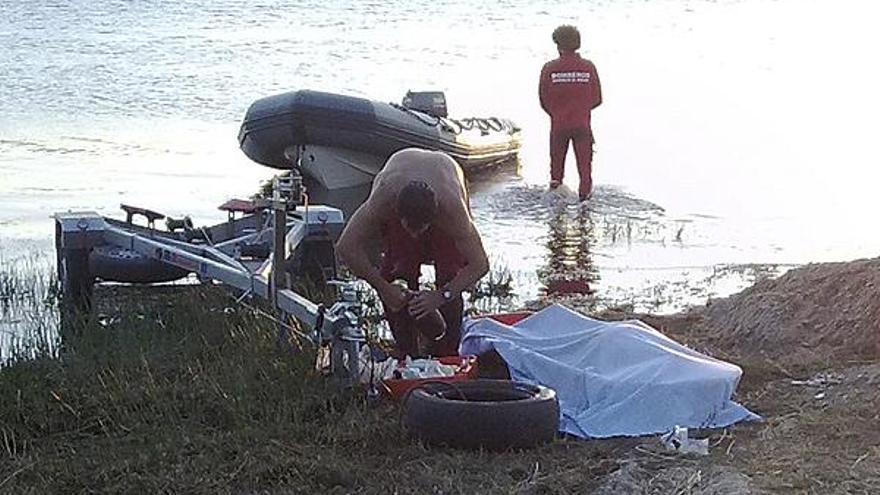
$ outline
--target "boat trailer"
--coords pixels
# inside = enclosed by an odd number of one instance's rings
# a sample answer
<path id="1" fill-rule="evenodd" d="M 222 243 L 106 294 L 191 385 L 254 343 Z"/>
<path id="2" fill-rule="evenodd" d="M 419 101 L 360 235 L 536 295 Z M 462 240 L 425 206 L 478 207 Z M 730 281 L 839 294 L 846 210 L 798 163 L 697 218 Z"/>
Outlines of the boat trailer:
<path id="1" fill-rule="evenodd" d="M 229 213 L 229 220 L 211 227 L 195 228 L 188 217 L 179 220 L 166 218 L 166 230 L 156 229 L 155 222 L 166 217 L 160 213 L 136 207 L 121 205 L 128 217 L 123 222 L 88 211 L 55 213 L 57 259 L 63 311 L 81 314 L 90 310 L 94 280 L 143 283 L 169 281 L 194 273 L 201 282 L 218 281 L 242 292 L 237 302 L 256 297 L 267 300 L 274 311 L 282 334 L 290 328 L 285 324 L 292 316 L 308 329 L 303 334 L 317 347 L 330 346 L 330 368 L 334 375 L 352 381 L 357 380 L 361 372 L 359 355 L 365 339 L 362 302 L 356 281 L 336 281 L 336 264 L 333 246 L 344 225 L 343 213 L 338 208 L 308 204 L 298 169 L 294 167 L 288 177 L 273 179 L 271 198 L 251 200 L 233 200 L 220 207 Z M 337 300 L 328 308 L 291 289 L 290 276 L 299 277 L 307 273 L 317 275 L 338 288 Z M 132 220 L 138 216 L 146 217 L 147 226 L 136 225 Z"/>

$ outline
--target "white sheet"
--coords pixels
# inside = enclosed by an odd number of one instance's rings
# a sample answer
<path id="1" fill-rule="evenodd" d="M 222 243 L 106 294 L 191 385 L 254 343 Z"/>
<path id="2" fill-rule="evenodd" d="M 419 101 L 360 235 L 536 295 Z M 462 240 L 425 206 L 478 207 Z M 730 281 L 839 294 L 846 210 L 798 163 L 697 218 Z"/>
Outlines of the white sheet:
<path id="1" fill-rule="evenodd" d="M 724 427 L 743 420 L 755 420 L 759 417 L 731 400 L 742 373 L 738 366 L 698 353 L 668 338 L 640 321 L 605 322 L 589 318 L 555 304 L 511 327 L 486 318 L 465 321 L 460 351 L 462 355 L 477 355 L 495 349 L 507 363 L 513 379 L 541 384 L 557 391 L 561 410 L 560 431 L 582 438 L 659 434 L 678 426 L 690 428 L 709 428 Z"/>

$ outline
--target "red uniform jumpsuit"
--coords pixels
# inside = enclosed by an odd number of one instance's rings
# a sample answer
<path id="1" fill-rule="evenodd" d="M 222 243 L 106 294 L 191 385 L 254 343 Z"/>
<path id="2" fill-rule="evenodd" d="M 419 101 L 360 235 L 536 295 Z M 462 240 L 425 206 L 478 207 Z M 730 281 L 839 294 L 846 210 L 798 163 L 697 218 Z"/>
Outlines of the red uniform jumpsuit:
<path id="1" fill-rule="evenodd" d="M 570 141 L 573 142 L 580 178 L 579 193 L 582 199 L 590 195 L 592 191 L 592 181 L 591 174 L 593 138 L 591 128 L 591 110 L 602 103 L 601 87 L 596 68 L 592 62 L 583 58 L 576 52 L 563 52 L 560 57 L 545 64 L 541 73 L 539 88 L 540 103 L 545 112 L 551 117 L 550 145 L 551 171 L 551 180 L 562 182 L 566 155 Z"/>
<path id="2" fill-rule="evenodd" d="M 418 281 L 422 264 L 434 263 L 436 272 L 436 286 L 439 288 L 451 281 L 466 264 L 466 260 L 457 247 L 454 240 L 433 225 L 417 238 L 413 238 L 401 225 L 399 221 L 389 221 L 383 227 L 383 241 L 384 247 L 381 271 L 383 278 L 390 282 L 399 279 L 406 280 L 409 290 L 419 290 Z M 463 298 L 459 295 L 439 308 L 447 327 L 445 336 L 439 342 L 431 342 L 427 352 L 434 356 L 452 356 L 458 354 L 463 308 Z M 386 310 L 386 317 L 395 340 L 399 357 L 418 355 L 416 322 L 405 307 L 401 311 L 394 313 Z"/>

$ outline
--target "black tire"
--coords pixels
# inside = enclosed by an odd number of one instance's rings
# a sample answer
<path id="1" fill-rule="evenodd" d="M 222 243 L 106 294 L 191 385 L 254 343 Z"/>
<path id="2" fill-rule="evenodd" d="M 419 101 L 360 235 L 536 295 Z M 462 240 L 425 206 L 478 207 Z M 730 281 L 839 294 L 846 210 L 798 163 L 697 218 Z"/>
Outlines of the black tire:
<path id="1" fill-rule="evenodd" d="M 130 283 L 156 283 L 173 281 L 187 276 L 189 272 L 178 267 L 147 257 L 136 251 L 110 245 L 96 246 L 89 255 L 89 264 L 92 275 L 105 281 L 110 281 Z"/>
<path id="2" fill-rule="evenodd" d="M 495 451 L 530 448 L 551 441 L 556 437 L 559 427 L 559 407 L 555 391 L 545 387 L 505 380 L 471 380 L 451 383 L 431 382 L 411 391 L 403 402 L 403 422 L 409 434 L 429 444 L 468 449 L 485 449 Z"/>

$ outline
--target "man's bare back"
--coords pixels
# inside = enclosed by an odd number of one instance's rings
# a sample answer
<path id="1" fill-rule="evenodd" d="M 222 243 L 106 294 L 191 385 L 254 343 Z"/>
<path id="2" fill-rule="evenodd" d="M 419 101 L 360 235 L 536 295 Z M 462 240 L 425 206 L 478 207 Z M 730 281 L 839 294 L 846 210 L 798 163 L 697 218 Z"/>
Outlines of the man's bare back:
<path id="1" fill-rule="evenodd" d="M 376 207 L 376 213 L 383 216 L 383 220 L 398 216 L 394 207 L 400 190 L 413 181 L 420 181 L 430 186 L 436 195 L 440 218 L 460 220 L 463 212 L 469 219 L 469 205 L 464 174 L 459 165 L 446 154 L 411 148 L 395 153 L 375 178 L 370 196 L 367 201 Z M 447 225 L 443 230 L 447 231 L 465 227 L 464 225 Z"/>
<path id="2" fill-rule="evenodd" d="M 472 286 L 489 271 L 489 263 L 479 235 L 470 215 L 464 174 L 457 163 L 444 153 L 407 148 L 392 155 L 374 180 L 372 192 L 367 200 L 350 218 L 336 245 L 337 256 L 354 275 L 365 280 L 376 289 L 386 309 L 386 314 L 400 312 L 405 306 L 413 317 L 420 318 L 439 308 L 458 307 L 457 314 L 451 314 L 447 325 L 460 323 L 461 292 Z M 418 263 L 433 260 L 437 275 L 437 289 L 421 292 L 410 299 L 402 289 L 392 283 L 401 268 L 412 286 L 419 274 Z M 377 266 L 370 252 L 376 240 L 384 246 L 381 266 Z M 447 350 L 455 350 L 458 333 L 448 343 Z"/>

